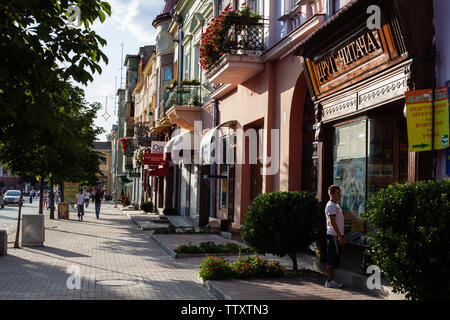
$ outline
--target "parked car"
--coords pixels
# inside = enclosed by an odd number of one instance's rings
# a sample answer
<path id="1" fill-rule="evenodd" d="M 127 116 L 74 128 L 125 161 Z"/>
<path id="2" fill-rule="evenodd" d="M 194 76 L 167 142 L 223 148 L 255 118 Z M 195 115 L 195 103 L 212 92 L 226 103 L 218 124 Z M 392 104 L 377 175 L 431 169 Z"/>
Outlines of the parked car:
<path id="1" fill-rule="evenodd" d="M 0 189 L 0 207 L 3 208 L 4 208 L 5 203 L 4 202 L 2 191 Z"/>
<path id="2" fill-rule="evenodd" d="M 4 201 L 5 205 L 14 204 L 19 204 L 20 196 L 20 191 L 18 190 L 8 190 L 5 195 L 4 197 Z M 23 205 L 23 199 L 21 204 Z"/>

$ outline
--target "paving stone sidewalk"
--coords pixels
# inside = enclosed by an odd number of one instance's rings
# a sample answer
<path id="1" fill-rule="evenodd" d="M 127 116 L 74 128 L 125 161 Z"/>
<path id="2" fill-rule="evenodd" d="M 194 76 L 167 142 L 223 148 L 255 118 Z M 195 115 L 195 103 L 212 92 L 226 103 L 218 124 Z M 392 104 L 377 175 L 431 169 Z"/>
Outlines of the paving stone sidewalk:
<path id="1" fill-rule="evenodd" d="M 234 280 L 209 281 L 215 294 L 221 299 L 225 299 L 230 298 L 234 300 L 377 300 L 382 298 L 364 291 L 351 288 L 336 289 L 323 287 L 327 276 L 318 274 L 317 276 L 294 279 L 288 278 L 264 279 Z M 174 250 L 180 245 L 190 243 L 197 245 L 202 242 L 212 241 L 218 244 L 225 244 L 231 242 L 240 243 L 233 240 L 224 238 L 218 235 L 212 234 L 157 234 L 156 237 L 169 249 Z M 313 256 L 305 254 L 298 254 L 297 256 L 299 269 L 310 269 L 314 260 Z M 282 258 L 267 254 L 266 258 L 279 260 L 282 265 L 289 269 L 292 269 L 292 262 L 290 258 L 286 257 Z M 231 262 L 237 260 L 238 256 L 225 256 Z"/>
<path id="2" fill-rule="evenodd" d="M 70 213 L 70 220 L 52 220 L 45 218 L 45 247 L 14 249 L 11 244 L 8 248 L 8 255 L 0 257 L 0 300 L 7 299 L 153 299 L 171 300 L 176 299 L 217 299 L 212 293 L 198 282 L 197 275 L 198 259 L 188 259 L 181 262 L 173 260 L 150 239 L 150 234 L 137 229 L 128 217 L 110 203 L 103 203 L 99 221 L 95 217 L 93 204 L 87 208 L 83 223 L 78 221 L 75 213 Z M 70 267 L 81 275 L 81 290 L 67 288 L 67 279 L 74 274 L 69 272 Z M 133 281 L 134 285 L 120 286 L 107 286 L 97 282 L 106 280 L 124 280 Z M 72 276 L 71 284 L 77 284 Z"/>

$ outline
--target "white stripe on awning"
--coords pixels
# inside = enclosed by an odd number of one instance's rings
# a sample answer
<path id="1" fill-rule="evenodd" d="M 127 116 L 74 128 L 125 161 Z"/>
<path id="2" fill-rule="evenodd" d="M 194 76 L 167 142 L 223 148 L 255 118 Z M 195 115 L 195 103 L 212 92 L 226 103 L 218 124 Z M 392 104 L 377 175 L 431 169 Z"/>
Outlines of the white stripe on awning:
<path id="1" fill-rule="evenodd" d="M 199 133 L 195 138 L 195 131 L 187 131 L 176 136 L 172 147 L 171 154 L 172 161 L 177 164 L 184 159 L 188 159 L 193 160 L 190 158 L 191 150 L 194 150 L 194 158 L 195 156 L 195 152 L 199 152 L 201 137 Z M 193 162 L 190 163 L 193 164 Z"/>
<path id="2" fill-rule="evenodd" d="M 171 153 L 172 151 L 173 145 L 176 138 L 176 136 L 173 137 L 168 141 L 164 147 L 164 153 Z"/>

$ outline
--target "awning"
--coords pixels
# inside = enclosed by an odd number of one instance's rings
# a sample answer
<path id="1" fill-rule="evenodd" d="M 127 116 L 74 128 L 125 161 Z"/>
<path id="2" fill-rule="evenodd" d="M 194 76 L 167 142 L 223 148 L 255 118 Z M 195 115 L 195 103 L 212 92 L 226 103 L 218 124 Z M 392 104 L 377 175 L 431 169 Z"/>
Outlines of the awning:
<path id="1" fill-rule="evenodd" d="M 126 176 L 120 176 L 120 178 L 123 184 L 124 183 L 131 183 L 132 181 L 133 180 L 129 180 Z"/>
<path id="2" fill-rule="evenodd" d="M 172 150 L 176 137 L 177 136 L 174 136 L 168 141 L 164 147 L 163 155 L 163 159 L 167 161 L 171 161 L 171 154 Z"/>
<path id="3" fill-rule="evenodd" d="M 200 162 L 202 165 L 206 165 L 211 164 L 211 157 L 215 157 L 215 142 L 219 135 L 220 135 L 220 130 L 219 132 L 218 127 L 214 127 L 206 132 L 201 141 L 200 146 Z"/>
<path id="4" fill-rule="evenodd" d="M 191 160 L 191 151 L 198 152 L 200 148 L 200 144 L 201 138 L 199 133 L 197 137 L 194 136 L 196 135 L 194 131 L 187 131 L 176 136 L 172 147 L 171 154 L 171 158 L 173 162 L 177 164 L 185 160 Z"/>
<path id="5" fill-rule="evenodd" d="M 237 122 L 236 120 L 231 120 L 224 123 L 207 131 L 204 135 L 201 141 L 200 146 L 200 163 L 203 165 L 208 165 L 212 163 L 212 159 L 210 158 L 215 158 L 217 153 L 217 147 L 218 147 L 217 143 L 222 135 L 221 128 L 234 128 Z M 217 162 L 218 158 L 216 161 Z"/>

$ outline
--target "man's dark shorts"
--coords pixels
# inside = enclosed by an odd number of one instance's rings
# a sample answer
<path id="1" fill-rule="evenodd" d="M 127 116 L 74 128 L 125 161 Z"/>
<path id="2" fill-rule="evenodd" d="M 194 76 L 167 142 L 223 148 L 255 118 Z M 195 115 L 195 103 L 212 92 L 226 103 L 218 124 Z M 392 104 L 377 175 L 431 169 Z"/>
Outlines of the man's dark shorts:
<path id="1" fill-rule="evenodd" d="M 339 267 L 340 258 L 342 250 L 342 246 L 339 245 L 338 238 L 337 236 L 327 235 L 327 268 L 331 268 L 335 269 Z"/>

